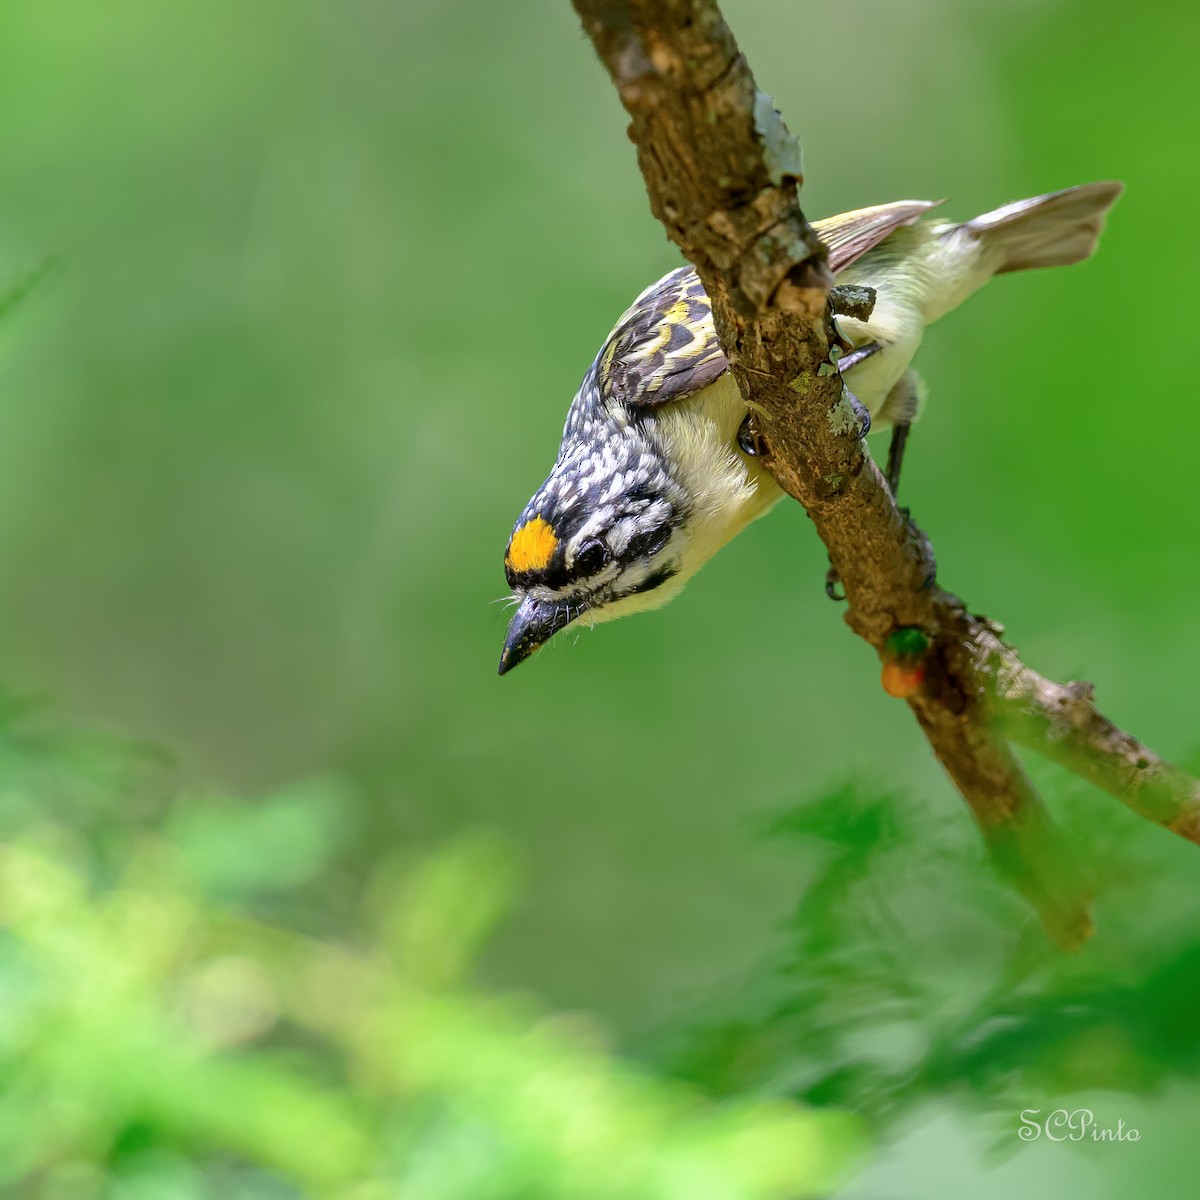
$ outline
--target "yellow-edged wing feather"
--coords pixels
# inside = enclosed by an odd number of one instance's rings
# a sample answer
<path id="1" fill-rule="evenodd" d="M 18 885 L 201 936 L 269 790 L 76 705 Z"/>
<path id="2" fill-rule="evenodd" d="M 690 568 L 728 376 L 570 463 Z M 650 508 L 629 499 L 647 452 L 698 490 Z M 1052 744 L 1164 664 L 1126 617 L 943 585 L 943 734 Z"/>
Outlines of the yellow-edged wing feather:
<path id="1" fill-rule="evenodd" d="M 692 268 L 677 268 L 642 293 L 614 328 L 591 369 L 600 388 L 608 397 L 635 408 L 654 407 L 684 398 L 713 382 L 729 368 L 713 328 L 710 302 Z M 814 227 L 829 250 L 831 271 L 836 275 L 903 226 L 910 225 L 939 202 L 901 201 L 849 212 L 815 222 Z"/>

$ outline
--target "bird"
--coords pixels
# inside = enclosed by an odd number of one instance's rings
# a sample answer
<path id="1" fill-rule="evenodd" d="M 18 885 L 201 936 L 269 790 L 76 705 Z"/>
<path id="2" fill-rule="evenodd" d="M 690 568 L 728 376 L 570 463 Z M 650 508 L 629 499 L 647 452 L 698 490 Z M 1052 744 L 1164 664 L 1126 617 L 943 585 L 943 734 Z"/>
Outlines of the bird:
<path id="1" fill-rule="evenodd" d="M 505 577 L 516 605 L 505 639 L 498 673 L 507 673 L 568 626 L 596 624 L 663 605 L 726 543 L 784 495 L 758 458 L 747 425 L 748 413 L 714 330 L 710 300 L 691 266 L 674 269 L 641 293 L 621 317 L 591 364 L 569 408 L 556 462 L 515 522 L 504 556 Z M 921 219 L 942 201 L 905 200 L 846 212 L 813 224 L 828 253 L 835 284 L 873 288 L 876 299 L 868 320 L 838 316 L 840 337 L 850 346 L 837 364 L 875 430 L 894 430 L 887 478 L 895 491 L 904 440 L 923 403 L 924 387 L 910 365 L 927 326 L 958 306 L 996 274 L 1076 263 L 1091 256 L 1122 184 L 1108 181 L 1072 187 L 1008 204 L 959 224 Z"/>

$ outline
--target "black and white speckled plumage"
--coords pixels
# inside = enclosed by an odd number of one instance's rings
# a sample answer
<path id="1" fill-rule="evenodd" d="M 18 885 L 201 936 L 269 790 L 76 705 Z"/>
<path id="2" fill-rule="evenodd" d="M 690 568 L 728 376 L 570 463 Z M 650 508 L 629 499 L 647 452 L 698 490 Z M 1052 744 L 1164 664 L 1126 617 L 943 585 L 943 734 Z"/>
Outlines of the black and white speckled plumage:
<path id="1" fill-rule="evenodd" d="M 535 571 L 507 571 L 510 587 L 544 597 L 570 590 L 579 582 L 574 561 L 574 549 L 602 536 L 613 560 L 594 579 L 600 585 L 644 543 L 644 536 L 679 525 L 686 515 L 687 498 L 655 438 L 653 426 L 638 409 L 605 395 L 597 383 L 594 363 L 571 406 L 558 459 L 548 478 L 529 501 L 514 527 L 514 532 L 539 517 L 553 529 L 557 544 L 550 562 Z"/>

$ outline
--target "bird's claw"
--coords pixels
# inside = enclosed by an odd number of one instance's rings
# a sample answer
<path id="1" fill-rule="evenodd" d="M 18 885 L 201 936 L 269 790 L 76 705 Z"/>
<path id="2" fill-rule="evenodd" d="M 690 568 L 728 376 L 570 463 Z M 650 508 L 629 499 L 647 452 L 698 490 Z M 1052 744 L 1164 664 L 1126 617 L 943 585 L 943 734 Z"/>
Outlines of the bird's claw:
<path id="1" fill-rule="evenodd" d="M 860 440 L 865 438 L 870 432 L 872 424 L 872 419 L 869 411 L 849 388 L 843 385 L 844 394 L 849 402 L 859 423 L 860 429 L 858 436 Z"/>
<path id="2" fill-rule="evenodd" d="M 760 457 L 763 452 L 764 446 L 756 425 L 753 412 L 747 412 L 738 430 L 737 439 L 739 448 L 749 457 Z"/>
<path id="3" fill-rule="evenodd" d="M 843 588 L 840 594 L 838 590 L 841 585 L 840 575 L 835 568 L 831 565 L 826 573 L 825 582 L 825 592 L 830 601 L 839 602 L 846 600 L 846 595 Z"/>

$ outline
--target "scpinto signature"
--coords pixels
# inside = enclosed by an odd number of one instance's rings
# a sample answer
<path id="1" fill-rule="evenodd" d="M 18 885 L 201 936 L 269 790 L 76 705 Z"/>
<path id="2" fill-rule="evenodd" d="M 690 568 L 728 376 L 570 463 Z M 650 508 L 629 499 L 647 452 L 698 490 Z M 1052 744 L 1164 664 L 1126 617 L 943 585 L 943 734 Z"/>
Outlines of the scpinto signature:
<path id="1" fill-rule="evenodd" d="M 1141 1140 L 1141 1132 L 1135 1128 L 1126 1126 L 1123 1119 L 1119 1119 L 1115 1127 L 1098 1124 L 1093 1110 L 1086 1108 L 1069 1109 L 1057 1108 L 1042 1117 L 1043 1109 L 1029 1108 L 1021 1111 L 1018 1135 L 1023 1141 L 1031 1142 L 1043 1139 L 1053 1142 L 1079 1141 L 1136 1142 Z"/>

